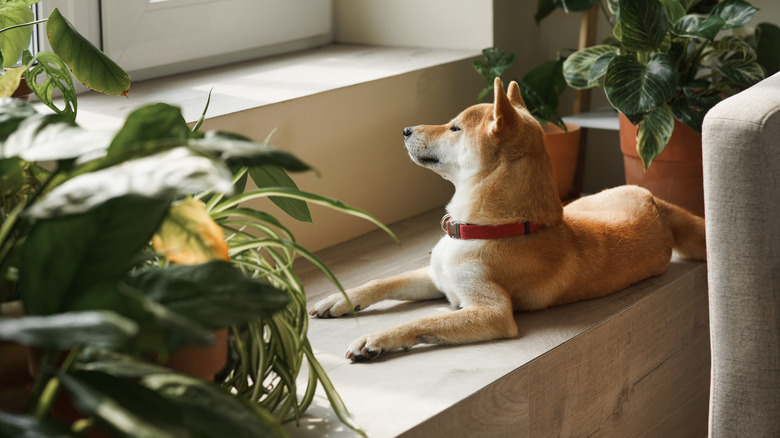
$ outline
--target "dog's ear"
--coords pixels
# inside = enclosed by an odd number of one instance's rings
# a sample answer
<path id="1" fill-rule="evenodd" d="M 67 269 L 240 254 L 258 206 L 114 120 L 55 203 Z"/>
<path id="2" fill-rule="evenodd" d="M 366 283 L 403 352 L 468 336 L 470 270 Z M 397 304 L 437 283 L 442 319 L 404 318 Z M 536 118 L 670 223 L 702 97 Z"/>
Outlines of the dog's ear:
<path id="1" fill-rule="evenodd" d="M 517 116 L 516 110 L 510 101 L 507 95 L 504 91 L 501 80 L 497 77 L 494 82 L 494 97 L 493 120 L 490 126 L 492 132 L 497 133 L 508 124 L 513 122 Z"/>
<path id="2" fill-rule="evenodd" d="M 523 100 L 520 89 L 516 81 L 511 81 L 508 87 L 508 96 L 509 100 L 514 107 L 521 108 L 527 108 Z"/>

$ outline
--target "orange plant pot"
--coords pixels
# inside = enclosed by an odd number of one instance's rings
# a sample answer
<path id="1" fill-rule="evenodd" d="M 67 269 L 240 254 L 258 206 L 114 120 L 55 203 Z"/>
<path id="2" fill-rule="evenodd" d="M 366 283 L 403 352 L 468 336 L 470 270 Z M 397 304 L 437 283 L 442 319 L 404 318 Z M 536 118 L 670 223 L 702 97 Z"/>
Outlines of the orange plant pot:
<path id="1" fill-rule="evenodd" d="M 549 123 L 543 126 L 546 148 L 552 163 L 554 175 L 559 197 L 562 200 L 566 199 L 572 191 L 573 184 L 576 170 L 580 139 L 580 127 L 576 125 L 566 123 L 567 131 L 564 131 L 555 125 Z"/>
<path id="2" fill-rule="evenodd" d="M 646 171 L 636 149 L 637 126 L 632 125 L 626 117 L 619 113 L 620 131 L 620 145 L 624 160 L 626 183 L 643 187 L 651 191 L 655 196 L 684 208 L 697 215 L 704 217 L 703 171 L 702 166 L 702 135 L 676 120 L 672 137 L 662 153 L 657 156 Z"/>
<path id="3" fill-rule="evenodd" d="M 194 347 L 182 348 L 174 353 L 164 365 L 170 368 L 208 381 L 213 381 L 216 374 L 222 370 L 227 363 L 228 353 L 228 329 L 224 328 L 214 332 L 215 338 L 215 342 L 210 345 L 202 347 Z"/>

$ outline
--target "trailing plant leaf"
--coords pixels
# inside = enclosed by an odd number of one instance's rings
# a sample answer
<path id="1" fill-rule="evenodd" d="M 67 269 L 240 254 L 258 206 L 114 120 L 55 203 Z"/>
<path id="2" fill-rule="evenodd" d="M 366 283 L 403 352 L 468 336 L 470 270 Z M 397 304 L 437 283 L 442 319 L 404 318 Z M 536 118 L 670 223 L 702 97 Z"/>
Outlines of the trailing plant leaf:
<path id="1" fill-rule="evenodd" d="M 147 297 L 184 316 L 212 330 L 248 322 L 260 318 L 266 318 L 286 306 L 289 301 L 288 296 L 265 281 L 248 277 L 232 267 L 230 263 L 219 261 L 214 261 L 199 265 L 186 266 L 182 265 L 173 266 L 163 269 L 148 269 L 135 273 L 127 280 L 129 286 L 142 291 Z"/>
<path id="2" fill-rule="evenodd" d="M 40 100 L 56 113 L 64 116 L 72 122 L 76 120 L 77 109 L 77 99 L 71 75 L 62 59 L 56 53 L 45 51 L 37 52 L 35 59 L 38 62 L 25 72 L 25 80 L 30 88 Z M 59 108 L 54 101 L 54 90 L 60 90 L 64 103 L 64 108 Z M 42 82 L 38 82 L 42 76 Z"/>
<path id="3" fill-rule="evenodd" d="M 196 432 L 198 436 L 218 438 L 228 436 L 237 438 L 286 437 L 287 433 L 273 417 L 254 404 L 233 396 L 222 388 L 216 385 L 191 377 L 179 374 L 153 374 L 142 377 L 140 383 L 156 392 L 177 406 L 187 428 Z"/>
<path id="4" fill-rule="evenodd" d="M 133 337 L 138 333 L 139 327 L 135 322 L 111 311 L 84 311 L 63 313 L 46 316 L 26 316 L 18 318 L 0 318 L 0 338 L 8 340 L 25 345 L 62 350 L 66 350 L 81 344 L 101 348 L 126 349 Z"/>
<path id="5" fill-rule="evenodd" d="M 295 183 L 281 167 L 272 165 L 266 165 L 262 166 L 256 166 L 249 169 L 248 173 L 258 188 L 275 187 L 285 187 L 293 189 L 299 189 Z M 271 201 L 291 217 L 299 221 L 312 223 L 311 214 L 306 203 L 300 200 L 280 197 L 268 197 Z"/>
<path id="6" fill-rule="evenodd" d="M 598 81 L 601 76 L 597 76 L 599 69 L 593 69 L 593 65 L 598 61 L 614 57 L 617 53 L 618 48 L 610 45 L 598 45 L 579 50 L 565 59 L 563 66 L 563 73 L 565 81 L 572 87 L 578 89 L 584 89 L 593 87 L 599 85 Z"/>
<path id="7" fill-rule="evenodd" d="M 128 74 L 90 42 L 78 33 L 69 21 L 62 16 L 56 7 L 50 14 L 46 28 L 48 39 L 53 51 L 68 65 L 76 78 L 89 88 L 104 93 L 114 95 L 126 95 L 130 87 L 130 79 Z"/>
<path id="8" fill-rule="evenodd" d="M 192 265 L 203 263 L 213 260 L 229 260 L 228 249 L 221 227 L 215 223 L 206 210 L 204 204 L 199 200 L 188 199 L 172 206 L 152 240 L 153 247 L 169 261 L 173 263 Z"/>
<path id="9" fill-rule="evenodd" d="M 677 83 L 677 73 L 674 66 L 666 55 L 658 53 L 651 57 L 647 64 L 643 64 L 631 55 L 623 55 L 615 57 L 611 62 L 606 73 L 604 85 L 607 97 L 611 104 L 634 123 L 638 123 L 644 114 L 663 104 L 674 95 Z"/>
<path id="10" fill-rule="evenodd" d="M 0 410 L 0 436 L 6 437 L 23 438 L 72 438 L 73 436 L 67 428 L 53 422 L 39 419 L 33 416 L 9 413 Z"/>
<path id="11" fill-rule="evenodd" d="M 674 127 L 674 118 L 670 109 L 665 104 L 649 112 L 647 115 L 639 124 L 637 136 L 637 150 L 638 154 L 642 160 L 645 170 L 649 167 L 654 158 L 658 156 L 664 149 L 671 137 Z"/>
<path id="12" fill-rule="evenodd" d="M 32 26 L 24 26 L 8 30 L 0 33 L 0 53 L 2 54 L 3 68 L 10 68 L 14 66 L 21 57 L 23 52 L 30 44 L 33 29 Z M 13 26 L 30 22 L 34 20 L 34 15 L 31 9 L 15 5 L 12 7 L 3 7 L 0 11 L 0 29 L 4 29 Z"/>
<path id="13" fill-rule="evenodd" d="M 150 239 L 168 209 L 169 201 L 126 196 L 114 199 L 84 214 L 37 222 L 30 232 L 20 252 L 20 288 L 27 313 L 31 315 L 49 314 L 61 311 L 69 300 L 74 299 L 77 294 L 97 284 L 118 279 L 135 263 L 135 258 Z"/>
<path id="14" fill-rule="evenodd" d="M 224 164 L 194 153 L 187 148 L 179 147 L 161 153 L 123 162 L 114 166 L 88 173 L 84 173 L 68 180 L 53 189 L 27 210 L 27 216 L 39 218 L 48 218 L 85 212 L 111 199 L 132 195 L 158 199 L 165 199 L 204 191 L 231 192 L 232 186 L 230 171 Z"/>
<path id="15" fill-rule="evenodd" d="M 619 20 L 615 27 L 614 35 L 627 50 L 637 52 L 656 50 L 663 41 L 667 31 L 668 23 L 666 12 L 662 4 L 657 0 L 619 0 Z"/>
<path id="16" fill-rule="evenodd" d="M 131 385 L 122 385 L 120 380 L 107 375 L 97 378 L 98 373 L 86 372 L 79 372 L 72 374 L 58 372 L 57 376 L 65 387 L 71 393 L 74 406 L 84 415 L 96 417 L 103 424 L 119 435 L 130 438 L 177 438 L 186 436 L 183 430 L 176 426 L 175 417 L 176 411 L 167 407 L 155 393 L 136 387 L 131 389 Z M 161 421 L 158 415 L 171 415 L 174 421 L 168 422 Z M 112 396 L 120 396 L 120 401 L 105 393 L 106 389 L 110 391 Z M 130 391 L 130 394 L 122 394 L 122 390 Z M 90 383 L 81 379 L 89 379 Z M 120 386 L 121 390 L 115 388 Z"/>

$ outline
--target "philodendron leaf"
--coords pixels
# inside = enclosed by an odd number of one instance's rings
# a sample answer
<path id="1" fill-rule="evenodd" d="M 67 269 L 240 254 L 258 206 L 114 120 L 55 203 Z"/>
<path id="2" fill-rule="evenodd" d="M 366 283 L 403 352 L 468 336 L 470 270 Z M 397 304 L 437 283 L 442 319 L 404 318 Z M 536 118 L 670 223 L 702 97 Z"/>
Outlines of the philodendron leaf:
<path id="1" fill-rule="evenodd" d="M 677 21 L 672 28 L 672 32 L 677 35 L 685 37 L 693 37 L 706 39 L 712 41 L 723 28 L 726 22 L 721 17 L 715 16 L 704 18 L 694 14 L 684 16 Z"/>
<path id="2" fill-rule="evenodd" d="M 628 118 L 633 123 L 638 123 L 644 114 L 662 105 L 673 96 L 676 90 L 677 80 L 677 72 L 673 64 L 666 55 L 658 53 L 651 57 L 647 64 L 640 63 L 634 55 L 624 55 L 615 57 L 609 65 L 604 84 L 606 95 L 611 104 Z"/>
<path id="3" fill-rule="evenodd" d="M 659 0 L 664 7 L 669 23 L 670 24 L 676 23 L 679 19 L 685 15 L 685 9 L 679 1 L 680 0 Z"/>
<path id="4" fill-rule="evenodd" d="M 759 63 L 751 60 L 737 59 L 729 59 L 720 66 L 716 67 L 719 72 L 739 87 L 743 88 L 747 88 L 760 81 L 765 78 L 765 72 Z"/>
<path id="5" fill-rule="evenodd" d="M 645 171 L 649 167 L 654 158 L 656 157 L 663 151 L 672 135 L 674 128 L 674 118 L 672 113 L 668 106 L 663 105 L 648 113 L 646 117 L 639 123 L 637 138 L 637 151 L 644 165 Z"/>
<path id="6" fill-rule="evenodd" d="M 659 47 L 663 41 L 668 28 L 668 20 L 666 12 L 662 4 L 657 0 L 619 0 L 619 26 L 620 32 L 616 32 L 615 36 L 627 50 L 637 52 L 651 51 Z"/>
<path id="7" fill-rule="evenodd" d="M 258 188 L 275 187 L 284 187 L 298 189 L 297 185 L 281 167 L 273 165 L 251 167 L 248 172 Z M 272 202 L 294 219 L 304 222 L 312 223 L 311 213 L 306 203 L 300 200 L 281 197 L 268 197 Z"/>
<path id="8" fill-rule="evenodd" d="M 252 403 L 241 397 L 236 397 L 217 385 L 185 375 L 168 373 L 148 375 L 140 379 L 141 384 L 155 391 L 177 406 L 188 429 L 205 438 L 220 438 L 224 437 L 239 438 L 275 438 L 288 436 L 286 431 L 273 416 L 256 404 Z"/>
<path id="9" fill-rule="evenodd" d="M 155 250 L 161 253 L 168 261 L 179 264 L 193 265 L 207 262 L 213 260 L 229 260 L 228 249 L 222 228 L 214 222 L 201 201 L 189 199 L 172 206 L 152 241 Z"/>
<path id="10" fill-rule="evenodd" d="M 129 152 L 149 148 L 151 153 L 160 152 L 154 148 L 163 145 L 181 146 L 185 144 L 190 132 L 189 128 L 178 107 L 162 103 L 156 103 L 139 107 L 128 115 L 122 128 L 117 132 L 108 149 L 108 157 L 120 156 Z"/>
<path id="11" fill-rule="evenodd" d="M 275 165 L 280 166 L 290 171 L 304 171 L 313 170 L 310 166 L 300 160 L 290 153 L 276 147 L 259 144 L 244 137 L 233 134 L 216 131 L 207 131 L 203 138 L 194 138 L 189 140 L 188 145 L 193 149 L 207 153 L 216 155 L 230 165 L 238 165 L 250 167 L 265 165 Z"/>
<path id="12" fill-rule="evenodd" d="M 62 15 L 56 7 L 49 16 L 46 28 L 48 39 L 53 51 L 68 65 L 76 78 L 89 88 L 104 93 L 114 95 L 126 95 L 130 87 L 130 77 L 125 71 L 90 42 L 82 36 L 78 32 Z"/>
<path id="13" fill-rule="evenodd" d="M 26 316 L 18 318 L 0 318 L 0 338 L 12 341 L 24 345 L 64 350 L 69 349 L 77 345 L 86 345 L 99 348 L 118 349 L 126 348 L 139 330 L 138 325 L 133 321 L 113 312 L 107 311 L 84 311 L 82 312 L 69 312 L 45 316 Z"/>
<path id="14" fill-rule="evenodd" d="M 22 77 L 27 69 L 26 65 L 21 67 L 13 68 L 6 71 L 3 74 L 0 78 L 0 98 L 6 98 L 12 96 L 18 87 Z"/>
<path id="15" fill-rule="evenodd" d="M 105 203 L 87 213 L 54 219 L 38 221 L 31 230 L 20 253 L 20 291 L 27 313 L 31 315 L 50 314 L 63 310 L 69 301 L 75 300 L 79 294 L 100 283 L 115 281 L 124 275 L 135 263 L 139 253 L 148 243 L 168 209 L 170 201 L 126 196 Z"/>
<path id="16" fill-rule="evenodd" d="M 30 44 L 33 30 L 33 26 L 24 26 L 0 33 L 0 52 L 2 56 L 4 68 L 10 68 L 14 66 L 21 57 L 23 52 Z M 32 9 L 25 7 L 7 7 L 0 9 L 0 29 L 34 21 L 34 15 Z"/>
<path id="17" fill-rule="evenodd" d="M 41 115 L 35 114 L 20 121 L 4 142 L 0 146 L 0 155 L 4 158 L 17 156 L 31 162 L 67 160 L 89 155 L 101 155 L 105 150 L 112 136 L 111 132 L 96 130 L 85 130 L 73 124 L 67 117 L 54 114 Z"/>
<path id="18" fill-rule="evenodd" d="M 177 411 L 157 395 L 140 387 L 130 389 L 130 384 L 120 384 L 118 379 L 107 376 L 99 379 L 91 378 L 96 373 L 80 372 L 73 375 L 59 372 L 57 376 L 71 395 L 70 399 L 78 410 L 85 416 L 93 416 L 120 436 L 131 438 L 172 438 L 187 437 L 186 431 L 179 427 L 176 421 Z M 171 421 L 167 422 L 159 416 L 171 415 Z M 91 384 L 81 380 L 90 376 Z M 112 396 L 120 396 L 119 400 L 105 393 L 110 391 Z"/>
<path id="19" fill-rule="evenodd" d="M 148 269 L 133 274 L 127 281 L 130 287 L 143 291 L 147 297 L 188 318 L 210 329 L 216 329 L 269 317 L 289 303 L 289 298 L 287 294 L 277 289 L 265 281 L 248 277 L 227 262 L 215 261 L 197 265 L 176 265 L 161 269 Z"/>
<path id="20" fill-rule="evenodd" d="M 618 48 L 610 45 L 597 45 L 577 51 L 565 59 L 563 66 L 563 74 L 566 81 L 571 87 L 579 89 L 590 88 L 599 85 L 598 81 L 601 76 L 597 76 L 591 71 L 598 60 L 604 59 L 603 56 L 610 58 L 616 55 Z"/>
<path id="21" fill-rule="evenodd" d="M 67 428 L 57 423 L 39 419 L 37 417 L 10 413 L 0 410 L 0 436 L 4 437 L 25 438 L 70 438 L 74 437 Z"/>
<path id="22" fill-rule="evenodd" d="M 753 17 L 759 9 L 742 0 L 724 0 L 717 4 L 710 13 L 710 17 L 715 16 L 722 18 L 725 22 L 722 30 L 726 30 L 744 27 Z"/>
<path id="23" fill-rule="evenodd" d="M 187 148 L 179 147 L 164 152 L 128 161 L 96 171 L 79 175 L 66 181 L 52 190 L 29 208 L 25 213 L 29 216 L 39 218 L 48 218 L 85 212 L 111 199 L 131 195 L 159 199 L 210 191 L 228 193 L 232 191 L 232 175 L 224 164 L 195 153 Z"/>
<path id="24" fill-rule="evenodd" d="M 77 99 L 71 75 L 62 59 L 53 52 L 41 51 L 36 56 L 37 63 L 25 73 L 25 79 L 28 85 L 38 98 L 51 109 L 57 113 L 66 116 L 70 121 L 75 121 L 77 110 Z M 62 94 L 65 108 L 59 108 L 54 101 L 54 90 L 59 90 Z"/>

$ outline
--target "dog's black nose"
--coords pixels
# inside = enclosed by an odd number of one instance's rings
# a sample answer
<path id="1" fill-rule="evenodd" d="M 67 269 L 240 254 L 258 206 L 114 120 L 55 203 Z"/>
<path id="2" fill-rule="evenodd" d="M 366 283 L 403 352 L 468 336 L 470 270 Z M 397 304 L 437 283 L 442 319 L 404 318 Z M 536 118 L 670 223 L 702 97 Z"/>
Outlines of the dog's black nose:
<path id="1" fill-rule="evenodd" d="M 412 135 L 413 131 L 411 127 L 405 127 L 403 131 L 404 138 L 408 138 L 409 137 Z"/>

